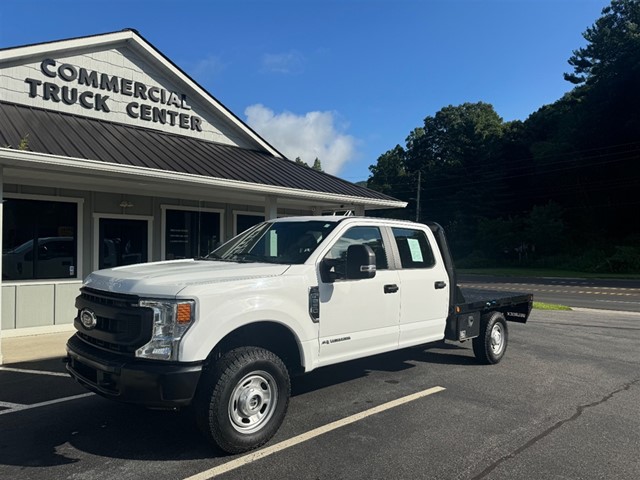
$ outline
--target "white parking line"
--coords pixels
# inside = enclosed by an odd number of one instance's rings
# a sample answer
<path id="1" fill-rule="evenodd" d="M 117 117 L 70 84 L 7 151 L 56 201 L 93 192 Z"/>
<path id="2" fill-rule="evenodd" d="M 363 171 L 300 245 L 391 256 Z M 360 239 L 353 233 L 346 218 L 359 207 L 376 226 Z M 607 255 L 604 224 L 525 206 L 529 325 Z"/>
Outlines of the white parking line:
<path id="1" fill-rule="evenodd" d="M 445 390 L 443 387 L 437 386 L 381 405 L 312 430 L 264 449 L 254 452 L 187 478 L 184 480 L 207 480 L 245 465 L 249 464 L 273 454 L 339 428 L 345 426 L 381 412 L 410 402 Z"/>
<path id="2" fill-rule="evenodd" d="M 34 404 L 23 405 L 21 404 L 7 404 L 9 407 L 9 409 L 0 411 L 0 415 L 15 413 L 21 411 L 42 407 L 59 403 L 70 401 L 95 395 L 94 393 L 87 393 L 48 401 Z"/>
<path id="3" fill-rule="evenodd" d="M 16 368 L 4 367 L 0 366 L 0 371 L 5 371 L 21 373 L 25 373 L 41 375 L 58 376 L 62 377 L 71 378 L 68 373 L 53 372 L 36 370 L 20 369 Z"/>

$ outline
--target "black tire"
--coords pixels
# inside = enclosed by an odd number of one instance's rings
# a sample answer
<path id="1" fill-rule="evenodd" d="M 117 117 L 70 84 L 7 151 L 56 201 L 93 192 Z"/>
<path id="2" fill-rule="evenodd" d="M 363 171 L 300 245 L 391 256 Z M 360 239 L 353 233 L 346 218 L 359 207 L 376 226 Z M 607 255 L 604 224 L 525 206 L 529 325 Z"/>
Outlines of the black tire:
<path id="1" fill-rule="evenodd" d="M 259 447 L 272 438 L 281 425 L 287 411 L 290 393 L 290 379 L 286 366 L 273 352 L 257 347 L 241 347 L 224 354 L 204 376 L 196 397 L 194 408 L 197 424 L 206 437 L 223 451 L 233 454 L 245 452 Z"/>
<path id="2" fill-rule="evenodd" d="M 482 317 L 480 328 L 480 335 L 473 339 L 473 351 L 478 361 L 483 364 L 496 364 L 501 361 L 506 351 L 508 342 L 508 332 L 507 323 L 502 313 L 498 312 L 493 312 Z"/>

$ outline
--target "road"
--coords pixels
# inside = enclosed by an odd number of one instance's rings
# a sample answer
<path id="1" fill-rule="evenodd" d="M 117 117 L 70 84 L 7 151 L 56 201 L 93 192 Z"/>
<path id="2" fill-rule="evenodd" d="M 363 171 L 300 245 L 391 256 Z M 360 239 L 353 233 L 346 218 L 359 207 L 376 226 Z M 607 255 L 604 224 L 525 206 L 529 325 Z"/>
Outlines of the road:
<path id="1" fill-rule="evenodd" d="M 640 312 L 640 280 L 618 280 L 550 278 L 502 277 L 478 275 L 459 275 L 458 282 L 465 287 L 490 289 L 502 291 L 520 291 L 534 294 L 535 301 L 559 304 L 576 307 L 622 311 Z"/>
<path id="2" fill-rule="evenodd" d="M 527 325 L 510 324 L 510 343 L 504 360 L 496 366 L 478 366 L 468 344 L 441 343 L 428 348 L 414 348 L 325 368 L 294 380 L 289 412 L 281 429 L 271 442 L 251 456 L 225 456 L 212 449 L 194 427 L 188 412 L 149 411 L 111 402 L 87 393 L 68 377 L 48 374 L 64 373 L 60 359 L 11 365 L 0 373 L 0 477 L 15 480 L 38 479 L 164 479 L 211 478 L 214 468 L 230 469 L 214 478 L 229 479 L 505 479 L 640 479 L 640 417 L 637 410 L 640 403 L 640 314 L 584 310 L 564 312 L 535 310 Z M 348 419 L 352 422 L 324 432 L 341 419 Z M 430 395 L 423 395 L 435 387 L 443 388 Z"/>

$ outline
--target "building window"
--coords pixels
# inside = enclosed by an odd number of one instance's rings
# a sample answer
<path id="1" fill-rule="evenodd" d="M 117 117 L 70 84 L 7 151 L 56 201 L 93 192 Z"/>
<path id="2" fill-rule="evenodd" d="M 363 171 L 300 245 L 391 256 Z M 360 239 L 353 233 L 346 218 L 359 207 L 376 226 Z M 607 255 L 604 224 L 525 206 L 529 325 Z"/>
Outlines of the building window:
<path id="1" fill-rule="evenodd" d="M 4 203 L 3 242 L 3 257 L 2 280 L 60 279 L 77 277 L 77 203 L 7 198 Z"/>
<path id="2" fill-rule="evenodd" d="M 169 260 L 174 259 L 192 258 L 205 256 L 216 248 L 219 244 L 221 239 L 220 230 L 220 213 L 204 211 L 173 210 L 167 208 L 165 220 L 165 258 Z"/>
<path id="3" fill-rule="evenodd" d="M 432 268 L 435 264 L 435 258 L 426 235 L 423 231 L 403 228 L 391 228 L 399 251 L 402 268 L 410 269 L 419 268 Z"/>
<path id="4" fill-rule="evenodd" d="M 117 218 L 99 218 L 99 234 L 98 238 L 99 250 L 99 260 L 98 269 L 148 262 L 148 222 L 144 220 Z"/>
<path id="5" fill-rule="evenodd" d="M 236 213 L 236 222 L 235 235 L 239 234 L 257 224 L 266 220 L 264 215 L 244 213 Z"/>

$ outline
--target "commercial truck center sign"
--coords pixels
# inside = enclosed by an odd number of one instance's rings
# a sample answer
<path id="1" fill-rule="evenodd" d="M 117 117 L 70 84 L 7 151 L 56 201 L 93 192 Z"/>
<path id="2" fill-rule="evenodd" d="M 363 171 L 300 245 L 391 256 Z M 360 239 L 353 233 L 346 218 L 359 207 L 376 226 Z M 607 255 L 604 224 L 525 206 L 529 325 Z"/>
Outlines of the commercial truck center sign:
<path id="1" fill-rule="evenodd" d="M 71 105 L 78 103 L 84 108 L 109 113 L 111 110 L 109 104 L 111 94 L 118 94 L 136 99 L 127 103 L 125 109 L 129 117 L 159 124 L 175 126 L 185 129 L 202 132 L 202 118 L 191 114 L 191 108 L 187 103 L 187 96 L 155 86 L 149 86 L 143 83 L 74 66 L 70 64 L 58 64 L 54 59 L 46 59 L 41 62 L 40 69 L 45 76 L 54 80 L 45 82 L 32 78 L 24 79 L 29 87 L 29 97 L 34 98 L 40 94 L 44 100 Z"/>

